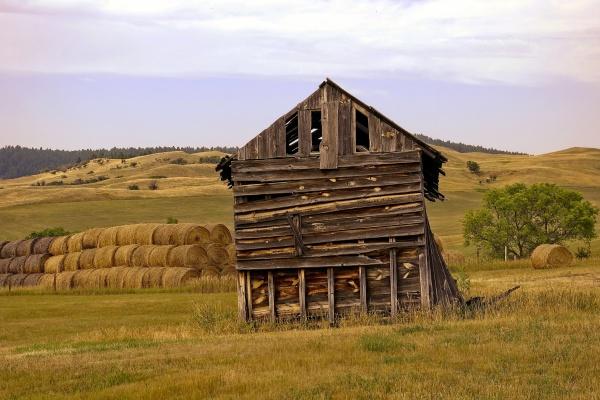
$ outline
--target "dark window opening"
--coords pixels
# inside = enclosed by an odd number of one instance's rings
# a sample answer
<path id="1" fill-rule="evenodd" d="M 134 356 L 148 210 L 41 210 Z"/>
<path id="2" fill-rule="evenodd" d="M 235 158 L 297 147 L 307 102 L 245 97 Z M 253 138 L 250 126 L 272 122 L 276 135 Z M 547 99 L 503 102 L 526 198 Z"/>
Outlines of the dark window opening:
<path id="1" fill-rule="evenodd" d="M 320 152 L 320 144 L 322 140 L 321 111 L 312 111 L 311 114 L 311 152 Z"/>
<path id="2" fill-rule="evenodd" d="M 359 111 L 355 109 L 355 142 L 356 146 L 355 151 L 358 152 L 368 152 L 370 147 L 369 131 L 368 124 L 368 117 Z"/>
<path id="3" fill-rule="evenodd" d="M 298 123 L 298 113 L 295 113 L 292 117 L 285 122 L 286 142 L 286 155 L 292 155 L 298 153 L 299 146 Z"/>

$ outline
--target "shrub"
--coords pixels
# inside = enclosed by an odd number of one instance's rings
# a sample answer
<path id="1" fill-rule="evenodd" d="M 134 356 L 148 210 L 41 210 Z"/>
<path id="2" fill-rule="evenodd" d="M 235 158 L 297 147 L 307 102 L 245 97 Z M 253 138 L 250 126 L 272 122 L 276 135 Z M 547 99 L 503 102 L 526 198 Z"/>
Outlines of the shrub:
<path id="1" fill-rule="evenodd" d="M 148 178 L 155 179 L 163 179 L 167 178 L 167 176 L 159 175 L 155 176 L 151 176 Z"/>
<path id="2" fill-rule="evenodd" d="M 468 169 L 471 173 L 478 174 L 480 173 L 480 167 L 478 163 L 474 161 L 467 161 L 467 163 L 466 164 Z"/>
<path id="3" fill-rule="evenodd" d="M 203 164 L 215 164 L 220 162 L 221 161 L 221 157 L 219 156 L 209 156 L 207 157 L 200 157 L 198 163 Z"/>
<path id="4" fill-rule="evenodd" d="M 65 228 L 59 227 L 55 227 L 53 228 L 49 228 L 39 231 L 35 231 L 30 233 L 26 238 L 26 239 L 30 239 L 42 237 L 46 237 L 50 236 L 51 237 L 62 236 L 70 234 L 71 233 L 63 229 Z"/>
<path id="5" fill-rule="evenodd" d="M 170 164 L 184 165 L 189 163 L 184 159 L 182 158 L 178 158 L 170 162 Z"/>
<path id="6" fill-rule="evenodd" d="M 65 183 L 61 180 L 59 181 L 53 181 L 46 184 L 49 186 L 57 186 L 62 185 Z"/>
<path id="7" fill-rule="evenodd" d="M 176 224 L 178 223 L 178 219 L 177 219 L 173 217 L 169 216 L 170 217 L 167 217 L 166 223 L 169 224 Z"/>
<path id="8" fill-rule="evenodd" d="M 138 164 L 138 162 L 131 162 L 130 165 L 132 168 L 136 168 Z"/>
<path id="9" fill-rule="evenodd" d="M 157 190 L 158 188 L 158 183 L 155 181 L 153 181 L 149 183 L 148 188 L 151 190 Z"/>
<path id="10" fill-rule="evenodd" d="M 139 186 L 136 184 L 132 184 L 128 186 L 128 189 L 131 190 L 139 190 Z"/>
<path id="11" fill-rule="evenodd" d="M 581 259 L 580 260 L 589 258 L 591 255 L 591 249 L 588 247 L 579 247 L 576 251 L 575 255 L 577 259 Z"/>

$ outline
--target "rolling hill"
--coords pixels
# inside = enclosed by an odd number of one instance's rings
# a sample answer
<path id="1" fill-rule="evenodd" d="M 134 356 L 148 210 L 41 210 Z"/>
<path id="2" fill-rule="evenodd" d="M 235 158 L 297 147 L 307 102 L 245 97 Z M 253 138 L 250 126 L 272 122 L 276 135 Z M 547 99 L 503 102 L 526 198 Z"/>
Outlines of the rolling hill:
<path id="1" fill-rule="evenodd" d="M 221 222 L 232 225 L 231 194 L 214 171 L 214 159 L 225 154 L 220 152 L 204 152 L 191 154 L 178 151 L 136 157 L 123 161 L 119 159 L 96 159 L 72 168 L 7 180 L 0 180 L 0 239 L 11 239 L 23 237 L 32 231 L 57 226 L 76 232 L 90 227 L 139 222 L 164 222 L 168 216 L 182 221 Z M 587 199 L 600 207 L 600 149 L 576 148 L 536 156 L 480 153 L 462 153 L 443 147 L 437 147 L 450 159 L 444 168 L 448 175 L 441 180 L 441 190 L 447 196 L 447 201 L 427 204 L 434 231 L 439 233 L 447 248 L 470 255 L 474 250 L 463 248 L 461 219 L 466 210 L 479 207 L 484 190 L 517 182 L 531 183 L 550 182 L 582 192 Z M 466 167 L 467 160 L 475 161 L 481 165 L 481 173 L 476 175 L 469 172 Z M 594 254 L 600 253 L 600 240 L 594 240 L 593 245 Z M 155 191 L 148 188 L 153 181 L 159 186 Z M 135 184 L 140 190 L 132 190 Z"/>

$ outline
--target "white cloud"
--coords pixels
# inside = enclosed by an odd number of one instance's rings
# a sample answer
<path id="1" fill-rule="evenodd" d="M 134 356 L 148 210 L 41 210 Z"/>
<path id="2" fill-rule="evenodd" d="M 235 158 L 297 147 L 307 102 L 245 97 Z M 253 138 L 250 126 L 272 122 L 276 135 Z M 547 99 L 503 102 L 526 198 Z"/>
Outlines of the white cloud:
<path id="1" fill-rule="evenodd" d="M 534 84 L 563 79 L 593 82 L 600 82 L 600 6 L 597 1 L 447 1 L 400 2 L 391 0 L 369 1 L 278 1 L 274 0 L 246 1 L 193 1 L 125 0 L 84 1 L 64 0 L 0 0 L 0 72 L 79 73 L 111 73 L 170 76 L 239 75 L 345 76 L 418 75 L 425 77 L 478 83 L 492 81 L 516 84 Z"/>

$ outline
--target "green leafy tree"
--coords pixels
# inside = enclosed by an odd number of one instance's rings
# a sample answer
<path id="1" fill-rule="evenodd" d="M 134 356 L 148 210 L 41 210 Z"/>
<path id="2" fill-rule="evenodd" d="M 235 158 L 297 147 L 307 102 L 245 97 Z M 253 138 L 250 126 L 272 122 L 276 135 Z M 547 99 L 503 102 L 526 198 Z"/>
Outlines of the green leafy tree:
<path id="1" fill-rule="evenodd" d="M 543 243 L 561 243 L 567 240 L 576 239 L 589 241 L 596 236 L 595 225 L 598 209 L 584 199 L 580 193 L 560 188 L 553 184 L 542 183 L 529 186 L 522 184 L 513 184 L 501 189 L 490 190 L 485 194 L 483 209 L 467 211 L 463 225 L 465 245 L 473 244 L 495 256 L 502 256 L 506 245 L 509 253 L 520 258 L 528 256 L 534 248 Z"/>
<path id="2" fill-rule="evenodd" d="M 466 164 L 468 169 L 471 173 L 478 174 L 480 173 L 480 167 L 478 163 L 474 161 L 467 161 L 467 163 Z"/>

